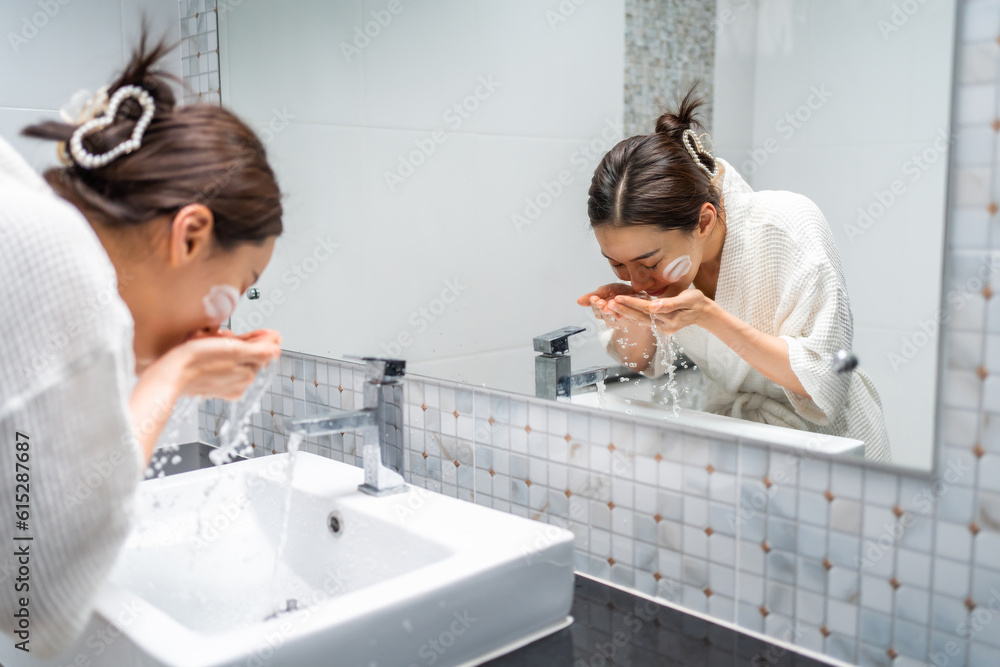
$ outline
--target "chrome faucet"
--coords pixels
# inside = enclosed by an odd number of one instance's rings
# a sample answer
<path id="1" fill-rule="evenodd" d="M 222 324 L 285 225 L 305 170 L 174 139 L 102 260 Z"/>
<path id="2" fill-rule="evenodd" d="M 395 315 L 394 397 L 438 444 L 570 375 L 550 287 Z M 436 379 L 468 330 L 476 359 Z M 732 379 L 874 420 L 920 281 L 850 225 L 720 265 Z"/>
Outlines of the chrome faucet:
<path id="1" fill-rule="evenodd" d="M 552 331 L 535 337 L 533 341 L 534 350 L 539 353 L 535 359 L 535 375 L 536 397 L 567 400 L 571 397 L 573 389 L 596 384 L 605 380 L 609 370 L 604 367 L 590 367 L 576 373 L 572 373 L 569 349 L 569 337 L 586 329 L 572 326 Z"/>
<path id="2" fill-rule="evenodd" d="M 288 430 L 294 433 L 319 435 L 350 430 L 362 431 L 365 484 L 359 485 L 359 490 L 372 495 L 383 495 L 404 491 L 406 487 L 402 474 L 404 466 L 403 379 L 406 361 L 368 357 L 348 357 L 365 361 L 364 408 L 356 411 L 336 410 L 325 416 L 298 419 L 289 423 Z"/>

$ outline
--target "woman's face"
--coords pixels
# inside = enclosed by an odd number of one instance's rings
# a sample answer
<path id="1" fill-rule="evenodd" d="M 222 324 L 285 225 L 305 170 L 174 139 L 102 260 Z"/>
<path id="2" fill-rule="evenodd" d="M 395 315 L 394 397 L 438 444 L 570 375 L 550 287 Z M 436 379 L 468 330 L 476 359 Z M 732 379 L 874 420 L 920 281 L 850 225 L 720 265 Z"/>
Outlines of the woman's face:
<path id="1" fill-rule="evenodd" d="M 230 316 L 240 298 L 265 269 L 273 252 L 275 236 L 260 242 L 245 242 L 228 249 L 221 248 L 214 238 L 212 213 L 201 204 L 186 207 L 168 223 L 165 219 L 153 239 L 146 239 L 146 247 L 153 246 L 152 253 L 126 253 L 125 266 L 119 266 L 119 291 L 132 312 L 135 323 L 135 349 L 137 366 L 141 368 L 200 332 L 215 332 Z"/>
<path id="2" fill-rule="evenodd" d="M 595 227 L 595 234 L 603 254 L 608 260 L 615 275 L 621 280 L 629 282 L 635 292 L 645 292 L 655 298 L 676 296 L 693 282 L 701 262 L 703 242 L 696 236 L 677 230 L 664 231 L 649 225 L 617 226 L 607 224 Z M 690 264 L 682 258 L 690 257 Z"/>
<path id="3" fill-rule="evenodd" d="M 617 226 L 610 224 L 599 225 L 593 229 L 603 254 L 609 262 L 614 273 L 620 280 L 629 282 L 634 291 L 646 293 L 655 298 L 676 296 L 693 283 L 705 258 L 706 245 L 716 227 L 718 220 L 716 210 L 711 203 L 702 204 L 698 225 L 693 232 L 678 230 L 664 230 L 652 225 L 629 225 Z"/>

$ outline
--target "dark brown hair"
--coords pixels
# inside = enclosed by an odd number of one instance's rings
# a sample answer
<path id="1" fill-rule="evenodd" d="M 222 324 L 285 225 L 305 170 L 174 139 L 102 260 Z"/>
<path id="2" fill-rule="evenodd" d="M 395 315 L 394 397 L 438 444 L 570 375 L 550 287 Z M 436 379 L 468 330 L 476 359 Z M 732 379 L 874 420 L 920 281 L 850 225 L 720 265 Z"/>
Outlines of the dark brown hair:
<path id="1" fill-rule="evenodd" d="M 702 205 L 709 202 L 722 214 L 721 193 L 704 170 L 700 168 L 682 142 L 684 130 L 702 128 L 696 112 L 706 102 L 696 94 L 697 83 L 686 94 L 676 111 L 668 111 L 659 117 L 653 134 L 634 136 L 618 143 L 602 159 L 594 173 L 589 191 L 588 210 L 591 227 L 609 224 L 617 226 L 636 225 L 652 225 L 664 230 L 678 229 L 690 233 L 697 229 Z M 710 170 L 715 167 L 714 158 L 701 152 L 699 159 Z"/>
<path id="2" fill-rule="evenodd" d="M 283 232 L 281 194 L 263 145 L 254 132 L 231 112 L 212 104 L 177 105 L 168 80 L 177 78 L 152 68 L 172 49 L 162 40 L 149 49 L 146 29 L 124 72 L 109 86 L 109 97 L 122 86 L 137 85 L 146 89 L 155 100 L 156 110 L 137 151 L 119 157 L 103 167 L 88 169 L 76 164 L 65 150 L 67 166 L 48 169 L 43 177 L 58 194 L 76 206 L 90 221 L 118 229 L 140 225 L 161 216 L 174 216 L 183 206 L 201 202 L 213 212 L 215 238 L 221 248 L 230 249 L 242 242 L 259 242 Z M 83 137 L 83 147 L 91 153 L 102 154 L 129 138 L 143 110 L 135 99 L 127 98 L 120 106 L 112 125 Z M 22 135 L 68 143 L 78 125 L 49 121 L 23 128 Z"/>

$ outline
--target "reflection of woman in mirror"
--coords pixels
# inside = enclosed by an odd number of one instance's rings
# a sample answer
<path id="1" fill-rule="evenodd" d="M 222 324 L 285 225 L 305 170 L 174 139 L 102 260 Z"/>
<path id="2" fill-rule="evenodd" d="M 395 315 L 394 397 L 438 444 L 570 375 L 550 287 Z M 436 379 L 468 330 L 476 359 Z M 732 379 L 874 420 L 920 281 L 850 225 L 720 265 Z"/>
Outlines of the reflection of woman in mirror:
<path id="1" fill-rule="evenodd" d="M 588 204 L 590 221 L 602 251 L 622 283 L 608 284 L 581 298 L 607 326 L 604 335 L 608 350 L 629 368 L 655 378 L 665 373 L 671 361 L 657 342 L 672 334 L 706 377 L 703 410 L 739 418 L 862 440 L 869 460 L 889 461 L 890 451 L 877 391 L 862 369 L 840 374 L 831 369 L 835 352 L 852 347 L 852 318 L 845 279 L 829 225 L 816 205 L 806 197 L 786 191 L 753 191 L 731 165 L 705 151 L 696 133 L 696 110 L 703 104 L 691 90 L 676 112 L 660 116 L 653 134 L 624 139 L 605 155 L 593 175 Z"/>

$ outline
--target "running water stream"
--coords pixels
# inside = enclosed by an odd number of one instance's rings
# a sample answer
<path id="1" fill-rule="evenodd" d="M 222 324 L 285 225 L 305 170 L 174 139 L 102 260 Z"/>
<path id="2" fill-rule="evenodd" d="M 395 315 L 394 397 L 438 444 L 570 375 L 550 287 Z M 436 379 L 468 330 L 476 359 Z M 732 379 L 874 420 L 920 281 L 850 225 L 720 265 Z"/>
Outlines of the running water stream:
<path id="1" fill-rule="evenodd" d="M 287 541 L 289 519 L 291 512 L 291 506 L 294 470 L 298 452 L 302 439 L 302 434 L 294 433 L 289 436 L 287 443 L 287 450 L 289 454 L 287 461 L 287 475 L 282 514 L 282 523 L 277 545 L 271 579 L 270 598 L 276 606 L 275 613 L 283 611 L 280 607 L 281 603 L 277 591 L 279 567 Z"/>

